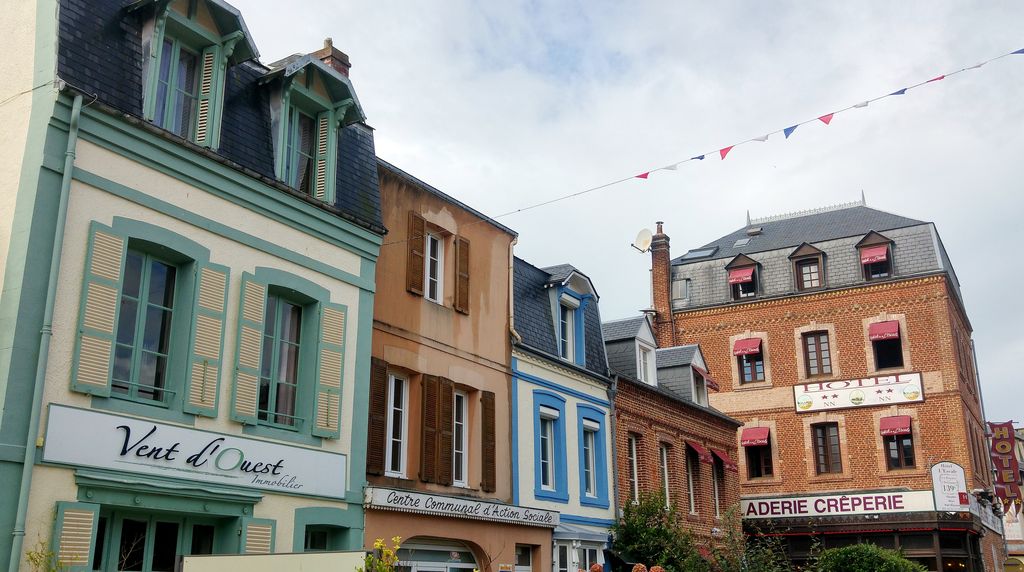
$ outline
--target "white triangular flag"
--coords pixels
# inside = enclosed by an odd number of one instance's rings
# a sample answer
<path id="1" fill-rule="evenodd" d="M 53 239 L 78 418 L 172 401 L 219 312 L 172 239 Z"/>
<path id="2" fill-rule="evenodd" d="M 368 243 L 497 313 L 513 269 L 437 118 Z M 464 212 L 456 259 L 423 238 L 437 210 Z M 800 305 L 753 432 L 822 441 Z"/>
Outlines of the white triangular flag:
<path id="1" fill-rule="evenodd" d="M 867 101 L 863 101 L 863 102 L 853 105 L 854 108 L 863 108 L 868 106 L 869 102 Z"/>
<path id="2" fill-rule="evenodd" d="M 766 135 L 752 139 L 753 141 L 766 142 L 768 139 L 769 135 L 766 134 Z"/>
<path id="3" fill-rule="evenodd" d="M 678 164 L 678 163 L 670 165 L 669 165 L 662 168 L 664 170 L 670 170 L 674 171 L 677 170 Z"/>
<path id="4" fill-rule="evenodd" d="M 986 63 L 984 62 L 980 63 L 979 63 L 973 66 L 970 66 L 964 69 L 977 69 L 981 67 Z"/>

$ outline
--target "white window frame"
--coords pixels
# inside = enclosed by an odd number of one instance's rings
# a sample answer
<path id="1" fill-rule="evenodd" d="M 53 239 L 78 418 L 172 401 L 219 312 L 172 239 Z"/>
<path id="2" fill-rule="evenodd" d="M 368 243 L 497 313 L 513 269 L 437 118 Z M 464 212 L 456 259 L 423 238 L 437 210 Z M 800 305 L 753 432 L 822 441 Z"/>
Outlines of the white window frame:
<path id="1" fill-rule="evenodd" d="M 669 452 L 669 446 L 663 443 L 660 446 L 660 458 L 662 482 L 662 489 L 666 508 L 670 507 L 671 501 L 670 496 L 668 456 Z"/>
<path id="2" fill-rule="evenodd" d="M 555 425 L 558 419 L 557 411 L 552 413 L 550 408 L 541 407 L 540 411 L 539 440 L 539 445 L 541 449 L 539 457 L 540 465 L 537 469 L 541 471 L 541 488 L 547 491 L 551 491 L 555 490 L 555 476 L 554 441 Z M 545 456 L 548 458 L 545 462 Z M 545 480 L 549 481 L 545 484 Z"/>
<path id="3" fill-rule="evenodd" d="M 453 486 L 462 487 L 468 487 L 468 396 L 465 392 L 455 391 L 453 397 Z M 461 471 L 461 479 L 454 478 Z M 458 437 L 461 424 L 461 439 Z M 462 418 L 460 423 L 460 413 Z"/>
<path id="4" fill-rule="evenodd" d="M 707 407 L 709 404 L 707 384 L 702 374 L 701 374 L 691 367 L 692 377 L 692 393 L 693 401 L 698 404 Z"/>
<path id="5" fill-rule="evenodd" d="M 657 385 L 656 370 L 656 358 L 655 349 L 645 344 L 637 342 L 637 371 L 639 380 L 650 385 Z"/>
<path id="6" fill-rule="evenodd" d="M 408 380 L 390 373 L 388 378 L 387 407 L 386 466 L 385 475 L 391 477 L 405 478 L 406 474 L 407 455 L 408 417 Z M 397 410 L 401 416 L 400 429 L 401 433 L 397 438 L 393 435 L 394 426 L 394 416 Z M 399 466 L 397 470 L 391 465 L 396 440 L 401 450 L 399 454 Z M 401 394 L 402 398 L 400 408 L 395 408 L 394 395 L 396 385 L 400 385 L 402 389 Z"/>
<path id="7" fill-rule="evenodd" d="M 637 440 L 635 436 L 629 434 L 628 439 L 628 458 L 631 481 L 630 486 L 631 499 L 634 504 L 639 502 L 638 460 L 637 449 Z"/>
<path id="8" fill-rule="evenodd" d="M 563 542 L 555 542 L 553 553 L 553 556 L 555 572 L 570 572 L 573 563 L 571 561 L 574 550 L 573 546 L 569 543 Z"/>
<path id="9" fill-rule="evenodd" d="M 695 502 L 694 477 L 695 464 L 700 462 L 696 455 L 697 454 L 691 454 L 688 449 L 685 456 L 686 464 L 687 484 L 688 490 L 689 510 L 689 514 L 693 515 L 697 515 L 698 513 Z"/>
<path id="10" fill-rule="evenodd" d="M 575 361 L 575 315 L 576 309 L 569 305 L 562 303 L 559 307 L 558 338 L 559 346 L 559 354 L 561 358 L 570 361 Z"/>
<path id="11" fill-rule="evenodd" d="M 720 497 L 719 476 L 721 469 L 720 470 L 721 463 L 717 461 L 712 464 L 713 500 L 714 498 L 715 515 L 716 519 L 721 517 L 720 506 Z"/>
<path id="12" fill-rule="evenodd" d="M 425 299 L 443 305 L 444 293 L 443 287 L 444 277 L 444 239 L 440 235 L 433 233 L 426 233 L 424 245 L 424 286 L 423 290 Z M 432 256 L 431 251 L 432 244 L 436 244 L 437 248 L 437 254 L 436 258 Z M 430 290 L 432 282 L 435 284 L 435 297 L 430 297 Z M 430 276 L 433 269 L 435 276 Z"/>
<path id="13" fill-rule="evenodd" d="M 585 486 L 584 495 L 588 497 L 596 497 L 597 492 L 596 479 L 596 445 L 597 441 L 596 437 L 598 429 L 590 426 L 584 421 L 583 438 L 583 460 L 584 482 Z"/>

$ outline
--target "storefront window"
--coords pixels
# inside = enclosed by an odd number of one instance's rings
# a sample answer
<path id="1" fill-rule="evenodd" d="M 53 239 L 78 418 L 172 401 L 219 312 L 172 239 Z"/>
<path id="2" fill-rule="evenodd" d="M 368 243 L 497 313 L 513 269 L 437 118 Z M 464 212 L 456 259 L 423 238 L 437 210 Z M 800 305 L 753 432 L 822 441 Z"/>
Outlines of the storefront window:
<path id="1" fill-rule="evenodd" d="M 95 554 L 91 569 L 98 570 L 173 572 L 179 556 L 184 555 L 213 554 L 216 537 L 216 521 L 181 517 L 173 514 L 150 514 L 113 512 L 100 516 L 98 523 Z"/>

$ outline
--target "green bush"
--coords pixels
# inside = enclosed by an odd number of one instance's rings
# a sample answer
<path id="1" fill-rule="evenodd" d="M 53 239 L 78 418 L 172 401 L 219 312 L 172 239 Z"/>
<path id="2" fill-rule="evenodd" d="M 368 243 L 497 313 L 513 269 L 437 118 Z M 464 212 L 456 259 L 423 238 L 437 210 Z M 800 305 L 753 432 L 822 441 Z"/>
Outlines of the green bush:
<path id="1" fill-rule="evenodd" d="M 857 544 L 849 546 L 824 550 L 818 557 L 814 571 L 819 572 L 926 572 L 924 567 L 906 559 L 898 552 L 881 548 L 871 544 Z"/>

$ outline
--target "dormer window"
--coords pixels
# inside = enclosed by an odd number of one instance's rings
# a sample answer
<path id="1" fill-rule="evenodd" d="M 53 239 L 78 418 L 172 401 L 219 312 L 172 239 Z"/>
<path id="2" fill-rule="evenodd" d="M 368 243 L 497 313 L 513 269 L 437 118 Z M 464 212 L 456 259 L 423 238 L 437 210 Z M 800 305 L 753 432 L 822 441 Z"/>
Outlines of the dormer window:
<path id="1" fill-rule="evenodd" d="M 638 342 L 637 345 L 637 376 L 639 380 L 650 385 L 657 385 L 655 352 L 653 348 Z"/>
<path id="2" fill-rule="evenodd" d="M 169 3 L 141 0 L 128 6 L 130 11 L 153 8 L 152 18 L 143 26 L 142 46 L 145 56 L 143 73 L 146 80 L 143 106 L 145 118 L 157 126 L 199 145 L 216 149 L 219 145 L 225 70 L 229 62 L 236 63 L 254 58 L 258 55 L 250 40 L 243 20 L 237 10 L 224 3 L 205 0 L 177 0 Z"/>
<path id="3" fill-rule="evenodd" d="M 720 388 L 716 381 L 711 377 L 708 371 L 696 365 L 692 365 L 692 398 L 694 402 L 705 407 L 709 405 L 708 394 L 709 389 L 718 391 Z"/>
<path id="4" fill-rule="evenodd" d="M 865 281 L 888 278 L 893 275 L 892 254 L 892 240 L 874 231 L 870 231 L 857 244 Z"/>
<path id="5" fill-rule="evenodd" d="M 311 197 L 330 204 L 335 202 L 339 129 L 365 119 L 349 79 L 341 72 L 309 54 L 292 56 L 270 65 L 271 69 L 260 82 L 274 86 L 271 98 L 271 116 L 274 124 L 275 172 L 278 179 L 295 189 Z"/>
<path id="6" fill-rule="evenodd" d="M 733 258 L 726 266 L 727 276 L 727 280 L 731 293 L 732 300 L 741 300 L 756 297 L 758 290 L 758 263 L 754 260 L 744 254 L 740 254 Z"/>
<path id="7" fill-rule="evenodd" d="M 559 347 L 560 357 L 567 360 L 573 361 L 575 358 L 575 338 L 574 334 L 575 326 L 575 313 L 576 309 L 564 301 L 559 304 Z"/>

